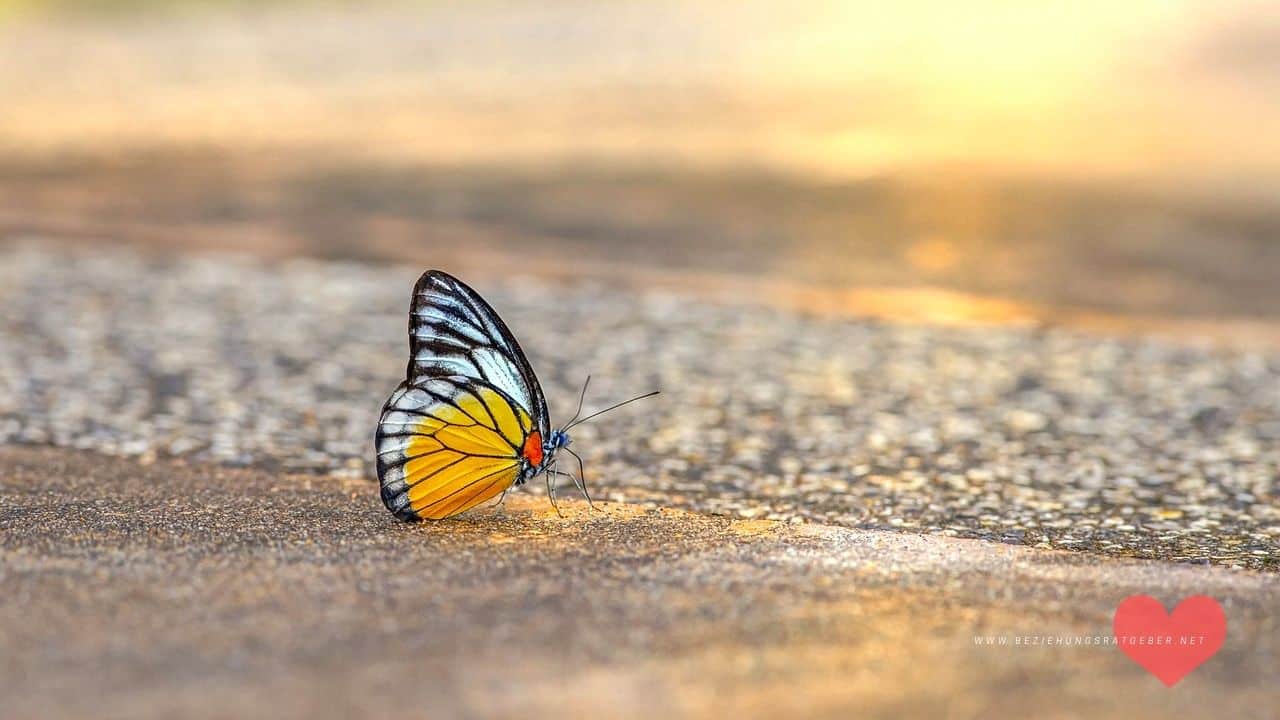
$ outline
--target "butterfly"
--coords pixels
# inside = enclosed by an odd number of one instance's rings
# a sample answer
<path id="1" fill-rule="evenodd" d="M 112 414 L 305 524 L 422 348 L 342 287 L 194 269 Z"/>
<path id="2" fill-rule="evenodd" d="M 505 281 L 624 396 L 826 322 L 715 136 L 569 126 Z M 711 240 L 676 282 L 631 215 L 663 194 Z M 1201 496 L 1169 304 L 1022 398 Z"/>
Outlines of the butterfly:
<path id="1" fill-rule="evenodd" d="M 589 379 L 584 384 L 575 416 L 561 428 L 552 430 L 546 402 L 537 378 L 517 340 L 493 308 L 470 287 L 447 273 L 430 269 L 414 285 L 409 321 L 410 357 L 405 377 L 384 405 L 375 436 L 377 470 L 383 503 L 396 517 L 407 521 L 444 519 L 462 513 L 544 473 L 549 497 L 557 512 L 552 477 L 569 476 L 589 501 L 581 457 L 569 448 L 571 427 L 627 403 L 658 394 L 655 390 L 580 419 Z M 578 460 L 578 476 L 557 469 L 556 457 L 562 449 Z"/>

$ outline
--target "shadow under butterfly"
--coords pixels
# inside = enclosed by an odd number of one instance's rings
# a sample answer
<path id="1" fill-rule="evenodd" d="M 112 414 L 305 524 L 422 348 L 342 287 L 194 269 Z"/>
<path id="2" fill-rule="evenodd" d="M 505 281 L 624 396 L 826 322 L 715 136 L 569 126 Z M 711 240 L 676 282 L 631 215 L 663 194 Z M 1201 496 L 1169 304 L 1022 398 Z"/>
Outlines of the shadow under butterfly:
<path id="1" fill-rule="evenodd" d="M 580 416 L 590 376 L 584 384 L 575 416 L 559 429 L 551 430 L 546 402 L 536 376 L 514 336 L 492 307 L 467 285 L 447 273 L 433 270 L 424 273 L 415 285 L 409 317 L 410 355 L 406 376 L 384 405 L 376 433 L 377 470 L 384 504 L 398 518 L 409 521 L 443 519 L 457 515 L 545 473 L 548 496 L 558 513 L 553 478 L 569 476 L 590 504 L 581 457 L 569 449 L 571 427 L 630 402 L 659 394 L 655 391 L 632 398 L 585 417 Z M 578 475 L 557 469 L 557 454 L 562 449 L 577 459 Z"/>

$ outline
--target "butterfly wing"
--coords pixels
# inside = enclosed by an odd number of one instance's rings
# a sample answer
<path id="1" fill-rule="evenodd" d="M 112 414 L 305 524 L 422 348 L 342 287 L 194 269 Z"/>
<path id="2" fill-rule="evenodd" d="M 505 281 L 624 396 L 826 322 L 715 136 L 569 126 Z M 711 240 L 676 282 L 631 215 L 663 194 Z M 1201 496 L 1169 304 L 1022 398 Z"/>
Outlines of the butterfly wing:
<path id="1" fill-rule="evenodd" d="M 548 437 L 549 421 L 545 400 L 538 381 L 519 343 L 492 307 L 468 286 L 446 273 L 432 270 L 425 273 L 415 286 L 409 325 L 411 356 L 408 371 L 409 380 L 418 377 L 464 376 L 477 379 L 501 390 L 529 413 L 542 437 Z"/>
<path id="2" fill-rule="evenodd" d="M 411 356 L 405 380 L 384 406 L 376 437 L 377 465 L 385 505 L 401 519 L 439 519 L 458 514 L 507 490 L 520 476 L 525 445 L 532 439 L 540 457 L 541 439 L 547 437 L 549 421 L 541 388 L 518 343 L 493 309 L 469 287 L 445 273 L 429 270 L 415 286 L 409 322 Z"/>
<path id="3" fill-rule="evenodd" d="M 447 378 L 425 378 L 401 384 L 385 405 L 377 434 L 377 466 L 385 505 L 402 520 L 440 519 L 461 513 L 502 493 L 516 481 L 521 470 L 520 448 L 534 426 L 528 414 L 497 388 L 461 375 Z"/>

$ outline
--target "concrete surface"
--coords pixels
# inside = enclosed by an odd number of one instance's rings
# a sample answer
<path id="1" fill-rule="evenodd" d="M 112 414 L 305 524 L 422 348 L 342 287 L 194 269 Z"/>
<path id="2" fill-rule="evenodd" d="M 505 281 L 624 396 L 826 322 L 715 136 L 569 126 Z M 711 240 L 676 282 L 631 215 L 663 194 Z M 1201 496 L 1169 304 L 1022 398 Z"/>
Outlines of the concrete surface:
<path id="1" fill-rule="evenodd" d="M 518 493 L 501 508 L 438 524 L 405 525 L 388 516 L 365 480 L 299 475 L 180 461 L 140 462 L 63 449 L 10 448 L 0 451 L 0 693 L 5 718 L 434 717 L 957 717 L 1274 718 L 1280 581 L 1275 575 L 1094 557 L 975 541 L 720 517 L 610 503 L 596 514 L 571 501 L 560 519 L 540 497 Z M 1171 690 L 1108 646 L 1014 645 L 1017 637 L 1108 637 L 1115 605 L 1134 592 L 1151 594 L 1170 606 L 1186 595 L 1208 593 L 1225 605 L 1230 630 L 1223 651 Z M 1009 638 L 1006 646 L 976 645 L 974 635 Z"/>
<path id="2" fill-rule="evenodd" d="M 574 430 L 599 496 L 748 518 L 792 520 L 980 538 L 1035 547 L 1275 570 L 1280 557 L 1280 350 L 1207 346 L 1039 327 L 932 327 L 838 319 L 767 307 L 706 301 L 694 293 L 481 274 L 464 276 L 498 308 L 526 348 L 547 392 L 554 422 L 570 415 L 583 377 L 594 374 L 588 408 L 660 387 L 664 395 Z M 75 248 L 33 243 L 0 247 L 0 442 L 59 445 L 147 459 L 167 458 L 371 478 L 371 438 L 379 407 L 404 373 L 408 292 L 422 268 L 308 260 L 267 262 L 219 255 L 160 257 L 122 248 Z"/>

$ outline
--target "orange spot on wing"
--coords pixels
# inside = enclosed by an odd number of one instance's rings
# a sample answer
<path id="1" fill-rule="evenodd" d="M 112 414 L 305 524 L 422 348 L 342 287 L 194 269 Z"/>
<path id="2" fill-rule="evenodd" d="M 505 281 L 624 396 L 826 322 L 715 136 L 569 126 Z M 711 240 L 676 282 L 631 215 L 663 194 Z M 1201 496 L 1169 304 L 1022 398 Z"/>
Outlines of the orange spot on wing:
<path id="1" fill-rule="evenodd" d="M 522 451 L 523 457 L 529 460 L 532 465 L 536 467 L 541 465 L 543 459 L 542 438 L 539 432 L 535 430 L 528 435 L 525 441 Z"/>

